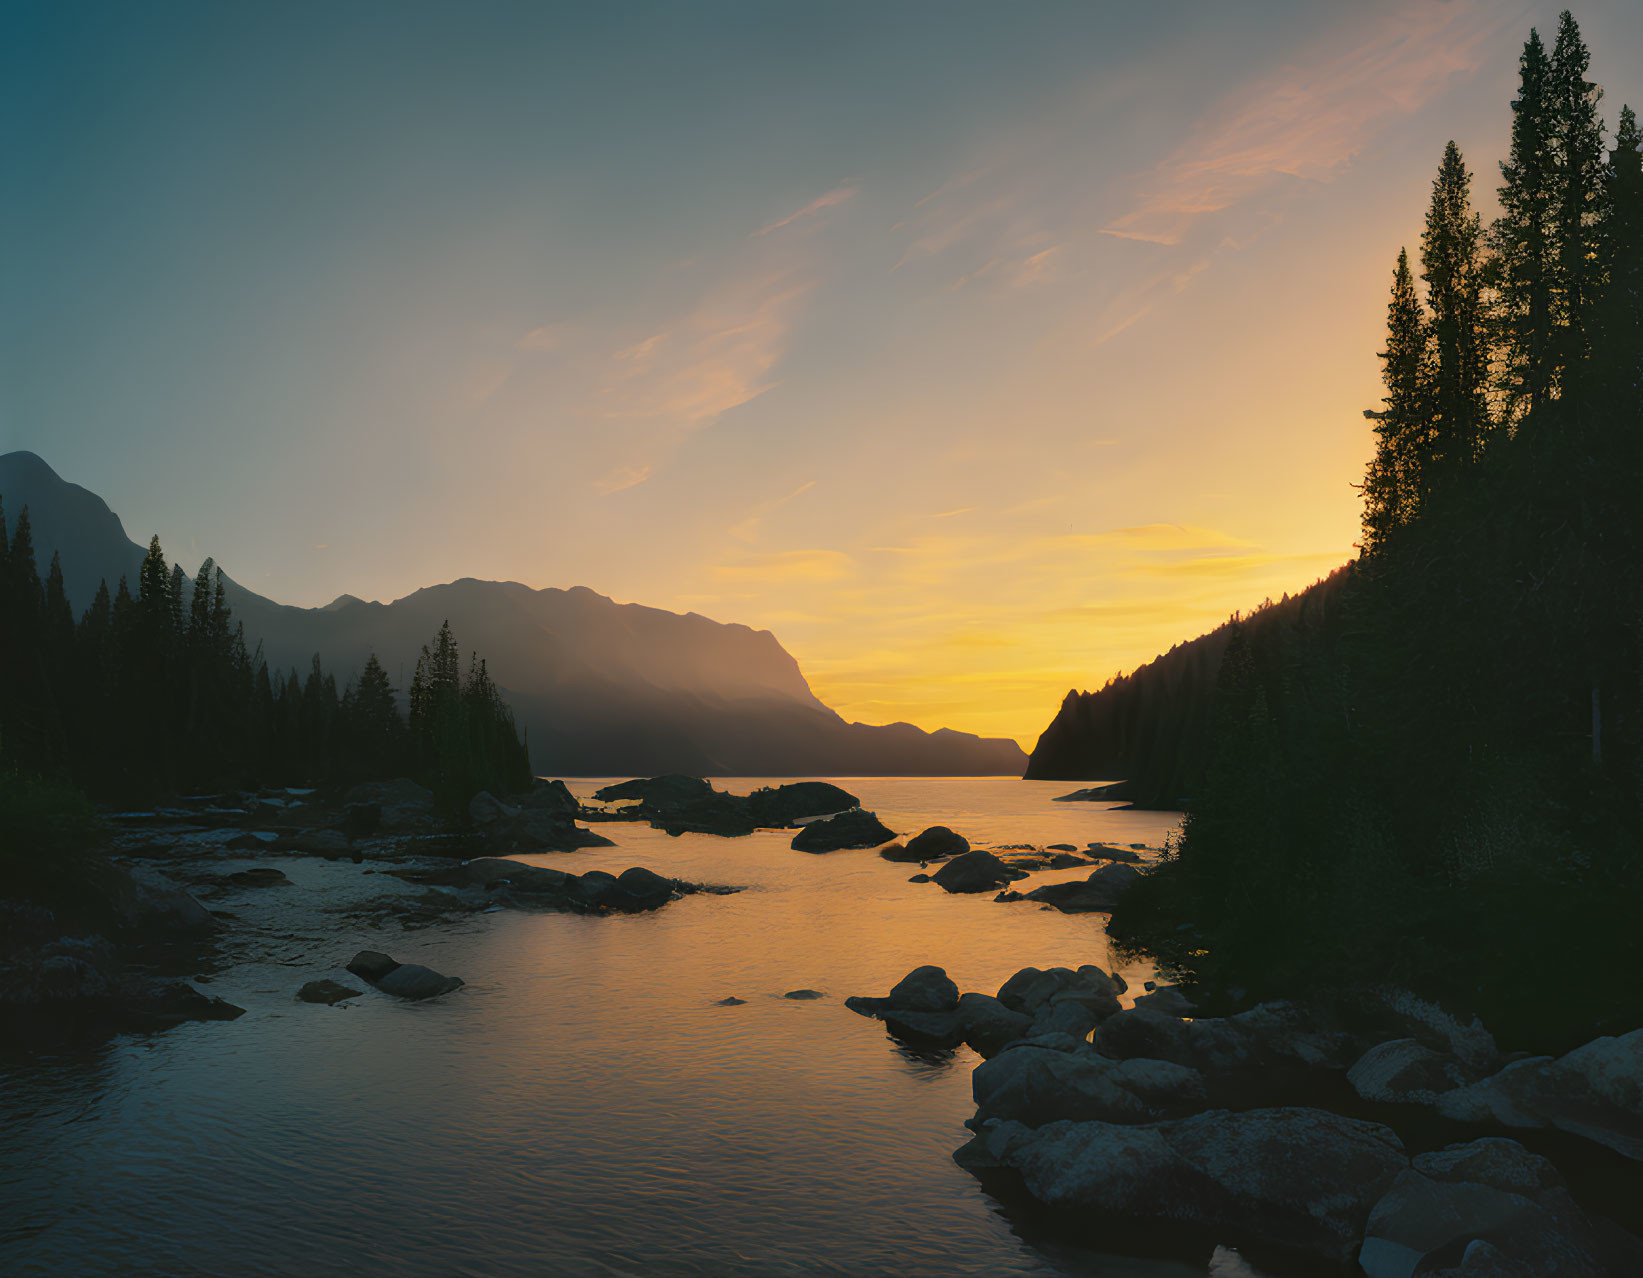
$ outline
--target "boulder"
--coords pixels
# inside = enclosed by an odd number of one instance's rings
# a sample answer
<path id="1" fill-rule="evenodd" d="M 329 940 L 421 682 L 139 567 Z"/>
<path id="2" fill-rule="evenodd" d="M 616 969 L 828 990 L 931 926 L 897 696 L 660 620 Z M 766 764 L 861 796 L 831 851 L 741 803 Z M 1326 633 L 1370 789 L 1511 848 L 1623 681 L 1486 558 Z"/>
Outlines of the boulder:
<path id="1" fill-rule="evenodd" d="M 130 870 L 130 878 L 135 890 L 125 914 L 127 925 L 143 931 L 205 938 L 222 929 L 221 923 L 195 898 L 158 872 L 148 867 L 136 867 Z"/>
<path id="2" fill-rule="evenodd" d="M 672 899 L 676 891 L 676 883 L 644 867 L 631 867 L 617 876 L 617 888 L 632 900 L 632 905 L 624 908 L 641 910 L 658 908 Z"/>
<path id="3" fill-rule="evenodd" d="M 939 860 L 960 856 L 970 851 L 969 841 L 946 826 L 936 825 L 927 828 L 907 843 L 908 858 L 922 861 Z"/>
<path id="4" fill-rule="evenodd" d="M 718 1001 L 713 1005 L 722 1007 L 739 1006 L 744 1005 L 748 1001 L 735 996 L 728 996 Z"/>
<path id="5" fill-rule="evenodd" d="M 546 895 L 562 895 L 569 891 L 571 883 L 577 876 L 548 867 L 531 866 L 521 862 L 502 858 L 484 857 L 464 862 L 460 869 L 461 876 L 468 885 L 481 888 L 506 887 L 515 893 Z"/>
<path id="6" fill-rule="evenodd" d="M 1111 864 L 1094 871 L 1086 880 L 1049 884 L 1025 893 L 1025 899 L 1048 904 L 1065 913 L 1110 912 L 1121 895 L 1140 880 L 1140 872 L 1127 865 Z"/>
<path id="7" fill-rule="evenodd" d="M 715 792 L 707 780 L 675 774 L 650 778 L 640 778 L 607 786 L 595 792 L 593 797 L 599 802 L 611 802 L 623 800 L 639 800 L 641 804 L 659 807 L 684 805 L 707 797 Z"/>
<path id="8" fill-rule="evenodd" d="M 1389 1128 L 1311 1108 L 1273 1108 L 1234 1113 L 1219 1109 L 1163 1126 L 1162 1131 L 1171 1149 L 1216 1185 L 1219 1201 L 1215 1222 L 1263 1244 L 1348 1264 L 1358 1250 L 1371 1211 L 1408 1164 L 1401 1142 Z"/>
<path id="9" fill-rule="evenodd" d="M 544 809 L 505 811 L 480 827 L 488 847 L 497 852 L 571 851 L 589 847 L 615 846 L 610 839 L 577 825 L 568 817 L 558 812 Z"/>
<path id="10" fill-rule="evenodd" d="M 1502 1251 L 1524 1275 L 1557 1275 L 1561 1278 L 1601 1278 L 1610 1271 L 1597 1255 L 1591 1227 L 1570 1199 L 1564 1212 L 1556 1213 L 1527 1197 L 1483 1183 L 1434 1180 L 1412 1169 L 1402 1172 L 1376 1204 L 1368 1220 L 1358 1262 L 1369 1278 L 1411 1278 L 1418 1273 L 1430 1273 L 1450 1258 L 1460 1260 L 1462 1274 L 1477 1271 L 1466 1255 L 1479 1240 Z"/>
<path id="11" fill-rule="evenodd" d="M 956 1011 L 928 1012 L 891 1008 L 881 1014 L 888 1030 L 894 1035 L 915 1045 L 943 1048 L 955 1047 L 964 1040 L 963 1025 Z"/>
<path id="12" fill-rule="evenodd" d="M 515 798 L 515 806 L 519 808 L 562 815 L 568 819 L 576 816 L 581 810 L 581 805 L 562 780 L 550 780 L 536 778 L 528 792 Z"/>
<path id="13" fill-rule="evenodd" d="M 245 1010 L 221 998 L 207 995 L 183 981 L 155 981 L 129 995 L 122 1011 L 124 1018 L 135 1024 L 153 1027 L 167 1026 L 189 1021 L 214 1020 L 233 1020 L 244 1014 Z"/>
<path id="14" fill-rule="evenodd" d="M 880 847 L 878 853 L 881 858 L 894 863 L 911 863 L 919 861 L 923 858 L 909 852 L 906 846 L 897 840 Z"/>
<path id="15" fill-rule="evenodd" d="M 1071 852 L 1059 851 L 1050 859 L 1048 868 L 1058 870 L 1068 869 L 1093 864 L 1090 859 Z"/>
<path id="16" fill-rule="evenodd" d="M 1010 882 L 1026 877 L 1025 872 L 1011 868 L 997 857 L 985 851 L 973 850 L 948 861 L 933 876 L 933 881 L 950 893 L 976 893 L 992 890 Z"/>
<path id="17" fill-rule="evenodd" d="M 328 979 L 306 982 L 295 995 L 298 1000 L 309 1003 L 331 1005 L 346 999 L 360 996 L 362 992 Z"/>
<path id="18" fill-rule="evenodd" d="M 385 833 L 415 833 L 438 824 L 434 797 L 431 791 L 406 777 L 388 781 L 369 782 L 354 787 L 344 796 L 347 805 L 375 805 L 378 811 L 377 829 Z"/>
<path id="19" fill-rule="evenodd" d="M 518 810 L 502 803 L 486 791 L 480 791 L 473 796 L 468 805 L 468 817 L 475 826 L 483 827 L 516 815 Z"/>
<path id="20" fill-rule="evenodd" d="M 826 997 L 822 991 L 805 988 L 787 991 L 781 996 L 785 999 L 795 1001 L 812 1001 L 821 999 Z"/>
<path id="21" fill-rule="evenodd" d="M 999 990 L 999 1000 L 1012 1010 L 1033 1018 L 1034 1033 L 1067 1032 L 1081 1038 L 1095 1025 L 1118 1012 L 1117 987 L 1110 975 L 1094 965 L 1085 965 L 1076 970 L 1060 967 L 1043 970 L 1029 967 L 1017 972 Z M 1070 1013 L 1062 1013 L 1063 1019 L 1052 1028 L 1050 1022 L 1059 1003 L 1072 1003 L 1083 1009 L 1088 1016 L 1069 1021 Z"/>
<path id="22" fill-rule="evenodd" d="M 1121 846 L 1092 843 L 1088 845 L 1087 856 L 1092 859 L 1129 864 L 1140 864 L 1144 859 L 1138 850 Z"/>
<path id="23" fill-rule="evenodd" d="M 1045 851 L 1052 852 L 1075 853 L 1079 850 L 1076 845 L 1061 843 L 1046 845 Z"/>
<path id="24" fill-rule="evenodd" d="M 382 952 L 365 950 L 359 952 L 346 965 L 347 970 L 367 981 L 374 984 L 398 965 L 394 959 Z"/>
<path id="25" fill-rule="evenodd" d="M 972 1073 L 972 1088 L 979 1120 L 1000 1119 L 1035 1127 L 1066 1120 L 1129 1124 L 1148 1122 L 1201 1110 L 1206 1102 L 1205 1082 L 1196 1072 L 1164 1062 L 1115 1062 L 1086 1050 L 1057 1050 L 1048 1044 L 1020 1043 L 1007 1048 L 982 1064 Z"/>
<path id="26" fill-rule="evenodd" d="M 1006 1006 L 1001 1000 L 982 993 L 963 993 L 958 999 L 956 1010 L 963 1030 L 965 1042 L 985 1058 L 995 1055 L 1008 1044 L 1031 1033 L 1032 1023 L 1031 1018 Z"/>
<path id="27" fill-rule="evenodd" d="M 917 1012 L 949 1012 L 957 1008 L 960 1000 L 957 986 L 946 974 L 943 968 L 931 965 L 924 965 L 913 970 L 893 987 L 888 997 L 888 1005 L 893 1009 Z"/>
<path id="28" fill-rule="evenodd" d="M 1387 1103 L 1433 1104 L 1438 1094 L 1467 1085 L 1471 1080 L 1457 1058 L 1430 1049 L 1411 1037 L 1383 1042 L 1370 1049 L 1348 1070 L 1347 1081 L 1364 1100 Z"/>
<path id="29" fill-rule="evenodd" d="M 1159 987 L 1134 999 L 1133 1006 L 1177 1017 L 1189 1017 L 1196 1011 L 1195 1005 L 1186 997 L 1179 987 L 1171 985 Z"/>
<path id="30" fill-rule="evenodd" d="M 445 975 L 419 964 L 400 964 L 376 980 L 375 986 L 383 992 L 406 1000 L 419 1001 L 435 997 L 461 987 L 464 983 L 460 978 Z"/>
<path id="31" fill-rule="evenodd" d="M 804 826 L 794 838 L 791 845 L 794 850 L 817 853 L 850 848 L 865 848 L 878 847 L 894 838 L 894 832 L 884 826 L 873 812 L 856 808 Z"/>
<path id="32" fill-rule="evenodd" d="M 859 799 L 836 785 L 815 781 L 805 781 L 756 790 L 745 801 L 754 825 L 764 828 L 787 828 L 804 819 L 841 813 L 859 806 Z"/>

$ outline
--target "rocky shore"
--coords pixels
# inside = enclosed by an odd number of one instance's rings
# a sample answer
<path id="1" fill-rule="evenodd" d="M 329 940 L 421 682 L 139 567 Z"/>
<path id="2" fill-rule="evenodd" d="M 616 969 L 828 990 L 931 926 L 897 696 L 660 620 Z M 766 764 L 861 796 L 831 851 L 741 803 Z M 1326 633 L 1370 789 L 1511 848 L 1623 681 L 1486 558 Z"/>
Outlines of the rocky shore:
<path id="1" fill-rule="evenodd" d="M 1081 1234 L 1110 1228 L 1158 1252 L 1229 1240 L 1287 1273 L 1318 1263 L 1358 1267 L 1371 1278 L 1589 1276 L 1643 1274 L 1643 1242 L 1630 1232 L 1643 1177 L 1643 1031 L 1595 1040 L 1558 1058 L 1510 1058 L 1483 1027 L 1394 989 L 1354 991 L 1328 1010 L 1268 1002 L 1227 1017 L 1198 1018 L 1180 989 L 1158 988 L 1122 1007 L 1123 981 L 1087 966 L 1020 970 L 994 994 L 960 991 L 939 966 L 915 968 L 884 997 L 850 998 L 847 1007 L 882 1020 L 891 1035 L 920 1047 L 968 1045 L 984 1058 L 972 1074 L 974 1135 L 954 1156 L 996 1194 L 1075 1216 Z"/>

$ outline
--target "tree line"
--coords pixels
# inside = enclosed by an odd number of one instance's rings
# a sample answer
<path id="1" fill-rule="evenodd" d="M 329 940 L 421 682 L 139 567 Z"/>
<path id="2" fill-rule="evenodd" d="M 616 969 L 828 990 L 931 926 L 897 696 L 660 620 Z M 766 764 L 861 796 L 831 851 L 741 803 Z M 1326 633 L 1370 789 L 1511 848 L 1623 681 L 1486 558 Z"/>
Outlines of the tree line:
<path id="1" fill-rule="evenodd" d="M 1643 137 L 1628 106 L 1608 142 L 1586 47 L 1573 16 L 1564 12 L 1550 52 L 1533 31 L 1523 49 L 1508 157 L 1500 164 L 1499 215 L 1485 228 L 1471 200 L 1472 175 L 1452 142 L 1439 161 L 1416 265 L 1401 251 L 1393 269 L 1374 455 L 1365 474 L 1362 551 L 1320 624 L 1288 629 L 1261 659 L 1242 635 L 1231 635 L 1216 676 L 1203 778 L 1169 858 L 1114 915 L 1113 936 L 1152 952 L 1197 983 L 1208 1001 L 1335 992 L 1361 984 L 1398 983 L 1480 1014 L 1510 1040 L 1540 1049 L 1643 1021 L 1643 993 L 1629 977 L 1643 958 L 1643 856 L 1643 581 Z M 1579 963 L 1579 981 L 1562 979 L 1564 961 Z"/>
<path id="2" fill-rule="evenodd" d="M 403 714 L 394 688 L 374 653 L 342 688 L 316 654 L 307 673 L 272 671 L 230 614 L 223 574 L 209 557 L 192 579 L 167 561 L 156 536 L 139 567 L 135 592 L 123 576 L 112 593 L 105 579 L 78 620 L 67 597 L 58 554 L 41 580 L 26 507 L 11 528 L 0 510 L 0 768 L 71 783 L 105 802 L 144 802 L 168 794 L 281 785 L 328 785 L 404 775 L 416 776 L 456 809 L 479 789 L 518 790 L 530 782 L 528 751 L 483 661 L 473 655 L 465 672 L 448 622 L 422 651 Z"/>

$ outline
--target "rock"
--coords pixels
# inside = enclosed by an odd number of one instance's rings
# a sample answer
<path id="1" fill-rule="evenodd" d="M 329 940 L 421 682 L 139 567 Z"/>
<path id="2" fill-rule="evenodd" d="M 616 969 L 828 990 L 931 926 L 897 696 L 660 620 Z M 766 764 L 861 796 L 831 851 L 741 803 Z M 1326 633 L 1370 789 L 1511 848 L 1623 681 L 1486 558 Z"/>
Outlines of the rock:
<path id="1" fill-rule="evenodd" d="M 467 810 L 470 821 L 477 826 L 483 827 L 516 815 L 518 810 L 503 804 L 488 792 L 480 791 L 474 795 L 469 802 Z"/>
<path id="2" fill-rule="evenodd" d="M 1371 998 L 1371 1008 L 1402 1032 L 1399 1036 L 1412 1036 L 1433 1049 L 1454 1055 L 1474 1075 L 1486 1074 L 1499 1069 L 1503 1061 L 1493 1037 L 1475 1017 L 1465 1023 L 1438 1005 L 1396 988 L 1384 988 L 1375 991 Z"/>
<path id="3" fill-rule="evenodd" d="M 1157 988 L 1133 1000 L 1134 1006 L 1176 1017 L 1189 1017 L 1197 1009 L 1177 986 L 1165 986 Z"/>
<path id="4" fill-rule="evenodd" d="M 1140 1065 L 1126 1072 L 1125 1066 L 1087 1051 L 1061 1051 L 1045 1046 L 1022 1044 L 1009 1047 L 976 1068 L 972 1075 L 972 1088 L 979 1118 L 1018 1121 L 1032 1128 L 1065 1120 L 1128 1124 L 1146 1122 L 1203 1107 L 1205 1094 L 1204 1082 L 1195 1072 L 1161 1062 L 1153 1063 L 1161 1071 L 1173 1071 L 1173 1075 L 1150 1073 Z"/>
<path id="5" fill-rule="evenodd" d="M 373 984 L 398 966 L 397 962 L 385 953 L 367 950 L 358 952 L 345 968 L 352 973 Z"/>
<path id="6" fill-rule="evenodd" d="M 316 829 L 299 831 L 289 835 L 285 841 L 285 846 L 291 851 L 329 857 L 348 856 L 351 852 L 349 841 L 341 831 Z"/>
<path id="7" fill-rule="evenodd" d="M 899 841 L 893 841 L 878 849 L 878 853 L 881 858 L 894 863 L 913 863 L 923 860 L 918 855 L 910 853 L 905 845 Z"/>
<path id="8" fill-rule="evenodd" d="M 135 867 L 129 873 L 135 890 L 133 899 L 125 914 L 128 924 L 139 930 L 199 937 L 208 936 L 220 930 L 222 925 L 198 900 L 156 871 L 147 867 Z"/>
<path id="9" fill-rule="evenodd" d="M 920 873 L 909 877 L 908 882 L 913 883 L 926 883 L 932 881 L 930 875 L 926 873 Z"/>
<path id="10" fill-rule="evenodd" d="M 1064 1034 L 1078 1040 L 1086 1040 L 1103 1018 L 1100 1014 L 1082 1002 L 1074 1000 L 1058 1000 L 1040 1007 L 1034 1017 L 1030 1031 L 1033 1035 Z M 1118 1008 L 1115 1002 L 1111 1011 L 1117 1012 Z"/>
<path id="11" fill-rule="evenodd" d="M 1111 864 L 1098 869 L 1083 881 L 1049 884 L 1026 893 L 1025 899 L 1046 903 L 1066 913 L 1111 911 L 1121 895 L 1140 880 L 1140 872 L 1127 865 Z"/>
<path id="12" fill-rule="evenodd" d="M 811 1001 L 821 999 L 826 996 L 823 992 L 812 989 L 805 988 L 788 991 L 781 996 L 785 999 L 796 1001 Z"/>
<path id="13" fill-rule="evenodd" d="M 1305 1011 L 1292 1003 L 1263 1004 L 1230 1018 L 1204 1018 L 1188 1021 L 1141 1007 L 1119 1012 L 1105 1021 L 1096 1035 L 1096 1049 L 1115 1058 L 1144 1057 L 1168 1060 L 1213 1074 L 1225 1071 L 1248 1070 L 1285 1062 L 1323 1069 L 1344 1069 L 1356 1056 L 1354 1041 L 1348 1035 L 1317 1030 Z"/>
<path id="14" fill-rule="evenodd" d="M 1067 971 L 1067 969 L 1040 970 L 1035 967 L 1029 967 L 1020 970 L 1007 980 L 999 990 L 997 996 L 1000 1002 L 1013 1011 L 1030 1015 L 1060 988 L 1061 978 L 1054 973 Z"/>
<path id="15" fill-rule="evenodd" d="M 331 1005 L 343 1000 L 361 995 L 362 991 L 356 990 L 329 979 L 322 979 L 305 983 L 295 995 L 298 1000 L 308 1003 Z"/>
<path id="16" fill-rule="evenodd" d="M 232 1020 L 244 1014 L 245 1010 L 220 998 L 208 996 L 181 981 L 159 981 L 149 985 L 130 997 L 123 1011 L 125 1017 L 137 1023 L 152 1026 L 162 1026 L 197 1020 Z"/>
<path id="17" fill-rule="evenodd" d="M 1079 850 L 1075 845 L 1062 843 L 1046 845 L 1045 851 L 1050 851 L 1068 853 L 1075 853 Z"/>
<path id="18" fill-rule="evenodd" d="M 922 1012 L 950 1012 L 959 1005 L 959 992 L 956 985 L 939 966 L 925 965 L 912 970 L 893 987 L 888 997 L 889 1006 L 899 1010 Z"/>
<path id="19" fill-rule="evenodd" d="M 1057 802 L 1116 801 L 1121 798 L 1121 789 L 1126 783 L 1118 782 L 1078 790 L 1062 796 L 1057 796 L 1052 800 Z"/>
<path id="20" fill-rule="evenodd" d="M 908 842 L 907 847 L 909 858 L 924 861 L 940 860 L 963 855 L 970 850 L 969 841 L 946 826 L 936 825 L 927 828 Z"/>
<path id="21" fill-rule="evenodd" d="M 615 846 L 609 838 L 579 826 L 567 817 L 555 811 L 540 809 L 529 809 L 520 811 L 505 811 L 481 826 L 488 847 L 497 852 L 572 851 L 588 847 Z"/>
<path id="22" fill-rule="evenodd" d="M 1461 1273 L 1476 1272 L 1478 1265 L 1467 1260 L 1473 1242 L 1500 1247 L 1521 1273 L 1576 1278 L 1601 1278 L 1609 1271 L 1592 1249 L 1595 1239 L 1589 1223 L 1570 1200 L 1559 1204 L 1564 1210 L 1555 1212 L 1525 1196 L 1482 1183 L 1434 1180 L 1413 1169 L 1402 1172 L 1375 1206 L 1367 1222 L 1358 1261 L 1369 1278 L 1410 1278 L 1417 1273 L 1429 1273 L 1448 1257 L 1461 1258 Z"/>
<path id="23" fill-rule="evenodd" d="M 745 801 L 754 824 L 762 828 L 784 828 L 792 826 L 802 819 L 841 813 L 859 807 L 859 799 L 836 785 L 824 782 L 808 781 L 755 790 Z"/>
<path id="24" fill-rule="evenodd" d="M 1225 1223 L 1263 1244 L 1349 1263 L 1358 1249 L 1370 1212 L 1408 1164 L 1399 1138 L 1387 1127 L 1308 1108 L 1275 1108 L 1241 1112 L 1213 1111 L 1162 1126 L 1165 1140 L 1176 1153 L 1215 1185 L 1220 1197 L 1215 1223 Z"/>
<path id="25" fill-rule="evenodd" d="M 1471 1081 L 1458 1059 L 1425 1047 L 1412 1037 L 1381 1043 L 1367 1051 L 1348 1071 L 1347 1081 L 1364 1100 L 1387 1103 L 1432 1104 L 1439 1094 L 1465 1085 Z"/>
<path id="26" fill-rule="evenodd" d="M 1031 1018 L 1006 1006 L 1001 1000 L 981 993 L 963 993 L 959 998 L 956 1007 L 966 1043 L 984 1057 L 996 1055 L 1006 1045 L 1029 1034 L 1032 1027 Z"/>
<path id="27" fill-rule="evenodd" d="M 883 1014 L 891 1009 L 890 999 L 886 998 L 859 996 L 849 996 L 843 1001 L 846 1008 L 864 1016 L 875 1018 L 881 1018 Z"/>
<path id="28" fill-rule="evenodd" d="M 675 882 L 643 867 L 631 867 L 617 876 L 617 888 L 632 900 L 632 905 L 625 908 L 641 910 L 658 908 L 672 899 L 676 890 Z"/>
<path id="29" fill-rule="evenodd" d="M 561 815 L 568 819 L 573 818 L 581 811 L 581 805 L 562 780 L 548 780 L 536 778 L 528 792 L 516 798 L 515 807 Z"/>
<path id="30" fill-rule="evenodd" d="M 502 858 L 484 857 L 462 863 L 460 874 L 467 884 L 486 889 L 505 886 L 517 893 L 544 895 L 563 895 L 569 891 L 571 883 L 577 876 L 548 867 L 531 866 L 521 862 Z"/>
<path id="31" fill-rule="evenodd" d="M 1144 859 L 1136 849 L 1111 845 L 1093 843 L 1088 845 L 1087 856 L 1093 859 L 1130 864 L 1140 864 Z"/>
<path id="32" fill-rule="evenodd" d="M 998 858 L 985 851 L 973 850 L 948 861 L 932 877 L 937 884 L 950 893 L 974 893 L 992 890 L 1006 883 L 1026 877 L 1026 873 L 1011 868 Z"/>
<path id="33" fill-rule="evenodd" d="M 947 1048 L 955 1047 L 963 1041 L 964 1033 L 962 1024 L 956 1012 L 924 1012 L 890 1008 L 883 1012 L 882 1016 L 887 1028 L 897 1037 L 919 1045 Z"/>
<path id="34" fill-rule="evenodd" d="M 291 886 L 291 881 L 282 871 L 271 867 L 256 867 L 228 874 L 224 882 L 238 887 L 257 888 Z"/>
<path id="35" fill-rule="evenodd" d="M 369 782 L 354 787 L 344 796 L 348 805 L 376 804 L 379 813 L 378 830 L 388 833 L 409 833 L 422 831 L 438 823 L 433 793 L 406 777 L 388 781 Z"/>
<path id="36" fill-rule="evenodd" d="M 734 996 L 729 996 L 725 998 L 717 1001 L 714 1005 L 724 1007 L 745 1005 L 746 1001 Z"/>
<path id="37" fill-rule="evenodd" d="M 1066 1032 L 1082 1039 L 1096 1023 L 1118 1012 L 1117 988 L 1110 976 L 1095 965 L 1085 965 L 1075 971 L 1062 966 L 1045 970 L 1029 967 L 1017 972 L 999 990 L 999 1000 L 1011 1009 L 1034 1019 L 1034 1033 Z M 1071 1020 L 1066 1012 L 1052 1029 L 1050 1022 L 1057 1004 L 1063 1002 L 1076 1004 L 1087 1014 Z"/>
<path id="38" fill-rule="evenodd" d="M 857 808 L 808 824 L 802 828 L 790 844 L 794 850 L 817 853 L 850 848 L 865 848 L 878 847 L 894 838 L 894 833 L 882 824 L 874 813 Z"/>
<path id="39" fill-rule="evenodd" d="M 399 964 L 375 980 L 376 988 L 393 996 L 412 1001 L 419 1001 L 433 998 L 461 987 L 464 983 L 460 978 L 445 975 L 419 964 Z"/>
<path id="40" fill-rule="evenodd" d="M 1048 868 L 1058 870 L 1073 868 L 1092 864 L 1091 859 L 1069 852 L 1059 852 L 1050 859 Z"/>
<path id="41" fill-rule="evenodd" d="M 635 799 L 646 805 L 678 806 L 706 798 L 715 792 L 707 780 L 676 774 L 670 774 L 646 779 L 636 779 L 607 786 L 595 792 L 594 797 L 597 801 L 606 802 Z"/>

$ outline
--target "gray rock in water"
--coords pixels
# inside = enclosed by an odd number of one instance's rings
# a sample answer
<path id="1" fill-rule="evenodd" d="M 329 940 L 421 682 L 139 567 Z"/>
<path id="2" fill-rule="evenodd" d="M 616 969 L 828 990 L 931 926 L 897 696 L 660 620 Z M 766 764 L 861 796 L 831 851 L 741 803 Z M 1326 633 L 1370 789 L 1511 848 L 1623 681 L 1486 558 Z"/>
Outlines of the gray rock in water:
<path id="1" fill-rule="evenodd" d="M 1159 1111 L 1115 1080 L 1116 1063 L 1085 1051 L 1063 1052 L 1040 1046 L 1017 1045 L 978 1065 L 972 1074 L 972 1090 L 979 1117 L 1017 1121 L 1033 1128 L 1063 1120 L 1097 1120 L 1124 1124 L 1141 1123 L 1163 1116 Z"/>
<path id="2" fill-rule="evenodd" d="M 963 1025 L 956 1011 L 938 1012 L 923 1012 L 892 1008 L 882 1014 L 887 1028 L 897 1037 L 917 1044 L 946 1048 L 954 1047 L 963 1041 L 964 1034 Z"/>
<path id="3" fill-rule="evenodd" d="M 358 952 L 345 966 L 348 971 L 374 984 L 398 965 L 394 959 L 382 952 L 366 950 Z"/>
<path id="4" fill-rule="evenodd" d="M 857 808 L 805 825 L 791 842 L 792 849 L 813 853 L 822 853 L 836 850 L 877 847 L 894 839 L 894 833 L 880 822 L 875 813 Z"/>
<path id="5" fill-rule="evenodd" d="M 728 1007 L 745 1005 L 747 1001 L 734 996 L 729 996 L 716 1002 L 714 1006 Z"/>
<path id="6" fill-rule="evenodd" d="M 328 979 L 306 982 L 295 995 L 298 1000 L 309 1003 L 331 1005 L 346 999 L 360 996 L 362 992 Z"/>
<path id="7" fill-rule="evenodd" d="M 959 1005 L 959 992 L 956 985 L 940 966 L 924 965 L 913 970 L 892 988 L 888 997 L 889 1005 L 895 1009 L 918 1012 L 950 1012 Z"/>
<path id="8" fill-rule="evenodd" d="M 811 1001 L 825 998 L 825 993 L 813 989 L 803 988 L 786 992 L 782 995 L 783 999 L 798 1001 Z"/>
<path id="9" fill-rule="evenodd" d="M 964 894 L 988 891 L 1027 876 L 1025 872 L 1014 869 L 995 856 L 985 851 L 973 850 L 948 861 L 932 877 L 937 884 L 950 893 Z"/>
<path id="10" fill-rule="evenodd" d="M 1468 1084 L 1471 1080 L 1461 1063 L 1454 1057 L 1434 1051 L 1411 1037 L 1381 1043 L 1370 1049 L 1348 1070 L 1347 1080 L 1359 1096 L 1367 1100 L 1388 1103 L 1432 1104 L 1439 1094 Z"/>
<path id="11" fill-rule="evenodd" d="M 460 978 L 445 975 L 419 964 L 400 964 L 377 980 L 376 987 L 383 992 L 406 1000 L 419 1001 L 439 996 L 461 987 L 464 983 Z"/>
<path id="12" fill-rule="evenodd" d="M 1173 1016 L 1182 1017 L 1190 1016 L 1196 1011 L 1196 1007 L 1177 986 L 1161 986 L 1133 1000 L 1133 1006 Z"/>
<path id="13" fill-rule="evenodd" d="M 908 842 L 907 849 L 911 859 L 924 861 L 945 859 L 962 855 L 971 849 L 967 839 L 945 826 L 937 825 L 927 828 Z"/>
<path id="14" fill-rule="evenodd" d="M 1111 864 L 1099 868 L 1083 881 L 1049 884 L 1026 893 L 1024 898 L 1051 905 L 1065 913 L 1100 912 L 1111 911 L 1119 898 L 1139 881 L 1141 873 L 1129 865 Z"/>

